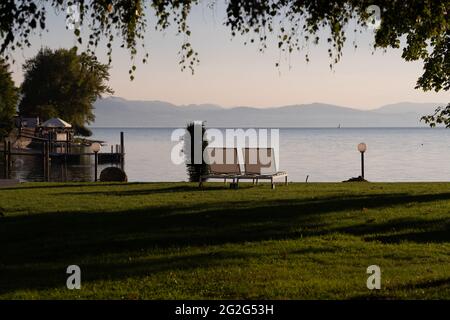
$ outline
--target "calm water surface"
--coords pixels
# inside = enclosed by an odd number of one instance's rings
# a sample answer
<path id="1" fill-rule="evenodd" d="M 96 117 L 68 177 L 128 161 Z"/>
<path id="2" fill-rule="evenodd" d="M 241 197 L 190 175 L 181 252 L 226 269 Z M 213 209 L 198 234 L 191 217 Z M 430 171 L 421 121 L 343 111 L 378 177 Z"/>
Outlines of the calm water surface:
<path id="1" fill-rule="evenodd" d="M 406 181 L 450 181 L 450 130 L 443 129 L 415 128 L 365 128 L 313 129 L 280 129 L 280 156 L 279 169 L 288 172 L 290 180 L 303 182 L 309 175 L 309 182 L 336 182 L 360 175 L 360 154 L 355 148 L 360 141 L 369 145 L 365 157 L 366 168 L 365 173 L 366 179 L 373 181 L 399 182 Z M 171 160 L 171 150 L 176 143 L 170 140 L 173 129 L 137 128 L 93 128 L 94 138 L 105 141 L 110 145 L 119 144 L 120 130 L 125 133 L 126 164 L 125 169 L 130 181 L 186 181 L 187 177 L 184 165 L 174 165 Z M 65 168 L 56 164 L 52 166 L 52 181 L 91 181 L 93 176 L 92 160 L 88 158 L 79 163 Z M 42 164 L 34 159 L 15 159 L 13 175 L 22 180 L 30 181 L 42 179 Z M 111 149 L 107 145 L 103 151 L 107 152 Z"/>

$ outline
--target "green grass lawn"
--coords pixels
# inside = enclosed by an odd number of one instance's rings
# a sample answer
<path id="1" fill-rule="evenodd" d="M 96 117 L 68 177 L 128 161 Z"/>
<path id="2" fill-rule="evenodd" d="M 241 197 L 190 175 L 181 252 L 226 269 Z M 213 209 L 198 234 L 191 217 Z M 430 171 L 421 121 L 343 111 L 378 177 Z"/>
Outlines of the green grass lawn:
<path id="1" fill-rule="evenodd" d="M 272 190 L 267 185 L 253 186 L 244 184 L 239 190 L 229 190 L 222 184 L 207 183 L 204 190 L 199 190 L 193 183 L 148 183 L 144 184 L 24 184 L 16 188 L 0 189 L 0 278 L 0 299 L 106 298 L 123 299 L 379 299 L 405 298 L 420 299 L 450 298 L 450 183 L 387 184 L 370 183 L 308 184 L 293 184 Z M 80 265 L 82 272 L 82 290 L 66 290 L 66 267 L 73 264 Z M 366 288 L 367 267 L 374 264 L 380 266 L 382 273 L 382 289 L 371 291 Z"/>

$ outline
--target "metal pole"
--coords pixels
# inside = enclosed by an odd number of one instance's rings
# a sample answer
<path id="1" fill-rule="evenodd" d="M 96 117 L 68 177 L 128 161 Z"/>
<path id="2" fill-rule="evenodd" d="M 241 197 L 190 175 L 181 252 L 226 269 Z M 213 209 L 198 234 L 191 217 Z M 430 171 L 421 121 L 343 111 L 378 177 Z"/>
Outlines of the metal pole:
<path id="1" fill-rule="evenodd" d="M 361 152 L 361 171 L 362 175 L 361 175 L 364 180 L 364 154 L 365 153 Z"/>
<path id="2" fill-rule="evenodd" d="M 94 168 L 95 182 L 99 181 L 98 180 L 98 152 L 94 152 L 94 163 L 95 161 Z"/>

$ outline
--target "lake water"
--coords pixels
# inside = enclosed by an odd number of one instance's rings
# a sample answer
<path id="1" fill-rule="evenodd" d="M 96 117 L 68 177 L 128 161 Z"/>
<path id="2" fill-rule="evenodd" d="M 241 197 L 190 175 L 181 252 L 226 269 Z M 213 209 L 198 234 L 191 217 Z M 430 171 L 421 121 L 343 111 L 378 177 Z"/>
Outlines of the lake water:
<path id="1" fill-rule="evenodd" d="M 279 169 L 288 172 L 289 180 L 302 182 L 309 176 L 308 182 L 336 182 L 360 175 L 360 154 L 356 149 L 358 143 L 365 142 L 368 147 L 365 157 L 365 177 L 370 181 L 400 182 L 413 181 L 450 181 L 450 130 L 440 128 L 436 129 L 424 128 L 367 128 L 309 129 L 280 129 L 279 141 L 280 145 Z M 93 128 L 94 138 L 114 145 L 119 143 L 120 131 L 125 132 L 125 146 L 126 156 L 125 169 L 130 181 L 187 181 L 185 165 L 174 165 L 171 160 L 171 151 L 176 143 L 171 141 L 171 135 L 174 129 L 136 128 Z M 55 181 L 93 181 L 93 169 L 89 158 L 82 163 L 65 167 L 52 165 L 51 179 Z M 39 161 L 24 158 L 15 160 L 13 176 L 25 181 L 42 180 L 42 165 Z M 108 152 L 111 148 L 107 146 L 103 151 Z M 107 165 L 101 165 L 100 170 Z"/>

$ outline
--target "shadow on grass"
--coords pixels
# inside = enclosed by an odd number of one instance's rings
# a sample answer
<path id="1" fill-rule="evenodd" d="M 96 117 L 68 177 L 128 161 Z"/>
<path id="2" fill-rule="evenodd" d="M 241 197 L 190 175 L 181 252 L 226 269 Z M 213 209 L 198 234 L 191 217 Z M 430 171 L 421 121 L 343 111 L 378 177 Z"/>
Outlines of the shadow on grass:
<path id="1" fill-rule="evenodd" d="M 224 253 L 202 253 L 179 256 L 167 256 L 155 258 L 133 260 L 125 257 L 118 261 L 110 262 L 101 262 L 79 263 L 82 271 L 82 277 L 83 283 L 99 280 L 109 280 L 122 279 L 125 277 L 140 277 L 151 276 L 169 270 L 189 270 L 201 267 L 227 266 L 236 263 L 233 260 L 249 259 L 253 254 L 230 251 Z M 68 276 L 66 270 L 68 265 L 60 262 L 51 264 L 47 264 L 36 266 L 22 266 L 11 268 L 0 268 L 3 276 L 8 275 L 0 281 L 0 294 L 11 292 L 22 289 L 39 289 L 58 288 L 65 290 L 66 281 Z M 167 279 L 168 285 L 172 284 L 171 279 Z"/>
<path id="2" fill-rule="evenodd" d="M 450 200 L 450 193 L 424 195 L 407 195 L 403 194 L 354 196 L 268 201 L 251 201 L 219 202 L 182 207 L 173 206 L 155 207 L 119 212 L 65 212 L 0 218 L 0 250 L 2 258 L 0 262 L 0 294 L 21 289 L 35 289 L 61 286 L 61 278 L 66 278 L 64 267 L 84 260 L 90 268 L 86 279 L 125 278 L 131 276 L 142 276 L 163 271 L 214 265 L 226 259 L 233 259 L 233 254 L 172 257 L 128 263 L 121 262 L 124 258 L 140 252 L 166 248 L 179 248 L 270 240 L 275 239 L 293 239 L 335 233 L 357 235 L 369 240 L 379 240 L 384 236 L 388 242 L 399 237 L 392 230 L 401 234 L 403 240 L 425 242 L 434 241 L 449 242 L 448 223 L 443 230 L 441 220 L 394 220 L 381 224 L 357 225 L 353 227 L 334 229 L 328 214 L 365 208 L 375 209 L 414 202 L 418 203 Z M 112 260 L 99 261 L 97 256 L 112 255 Z M 298 250 L 297 254 L 312 254 L 324 252 Z M 194 188 L 181 189 L 173 187 L 176 191 L 189 191 Z M 62 275 L 53 280 L 55 272 Z M 156 188 L 162 193 L 168 188 Z M 410 231 L 420 227 L 419 231 Z M 153 188 L 145 191 L 152 192 Z"/>
<path id="3" fill-rule="evenodd" d="M 57 194 L 59 195 L 68 196 L 66 195 L 97 196 L 138 196 L 155 194 L 162 193 L 188 192 L 200 192 L 205 191 L 196 186 L 179 185 L 181 186 L 174 186 L 159 188 L 148 189 L 130 190 L 123 190 L 119 191 L 115 190 L 105 191 L 73 192 L 66 192 L 63 194 Z M 225 190 L 229 187 L 225 185 L 217 185 L 208 187 L 207 191 L 220 190 Z M 246 189 L 251 188 L 251 185 L 241 185 L 239 189 Z"/>
<path id="4" fill-rule="evenodd" d="M 54 195 L 79 195 L 84 196 L 88 195 L 111 196 L 133 196 L 148 195 L 160 193 L 181 192 L 203 192 L 205 190 L 198 187 L 197 183 L 193 183 L 192 185 L 182 185 L 144 189 L 122 190 L 94 191 L 66 191 L 66 189 L 77 188 L 101 188 L 107 186 L 118 186 L 116 187 L 126 186 L 153 185 L 157 185 L 160 183 L 146 183 L 135 182 L 131 183 L 91 183 L 71 184 L 67 185 L 67 184 L 43 186 L 26 186 L 24 187 L 19 185 L 16 187 L 2 187 L 1 190 L 6 191 L 11 190 L 15 191 L 35 189 L 58 189 L 56 190 L 65 189 L 64 193 L 55 192 Z M 224 185 L 218 184 L 213 186 L 208 186 L 207 191 L 220 190 L 229 189 L 228 185 Z M 250 184 L 241 184 L 239 189 L 247 189 L 253 186 Z"/>
<path id="5" fill-rule="evenodd" d="M 450 242 L 450 223 L 449 218 L 435 219 L 430 220 L 417 218 L 415 219 L 394 219 L 381 223 L 367 223 L 343 228 L 339 228 L 332 230 L 335 232 L 355 235 L 363 237 L 365 240 L 372 241 L 376 240 L 385 243 L 400 243 L 405 241 L 421 243 L 431 243 Z"/>
<path id="6" fill-rule="evenodd" d="M 1 188 L 2 191 L 14 190 L 15 191 L 25 190 L 40 189 L 59 189 L 80 188 L 78 187 L 87 188 L 95 187 L 116 186 L 126 186 L 135 185 L 152 184 L 150 183 L 135 182 L 123 183 L 118 182 L 116 183 L 93 183 L 87 182 L 85 183 L 77 183 L 71 184 L 63 183 L 57 184 L 59 183 L 53 183 L 49 185 L 45 184 L 43 185 L 37 185 L 27 186 L 19 185 L 12 187 Z"/>

